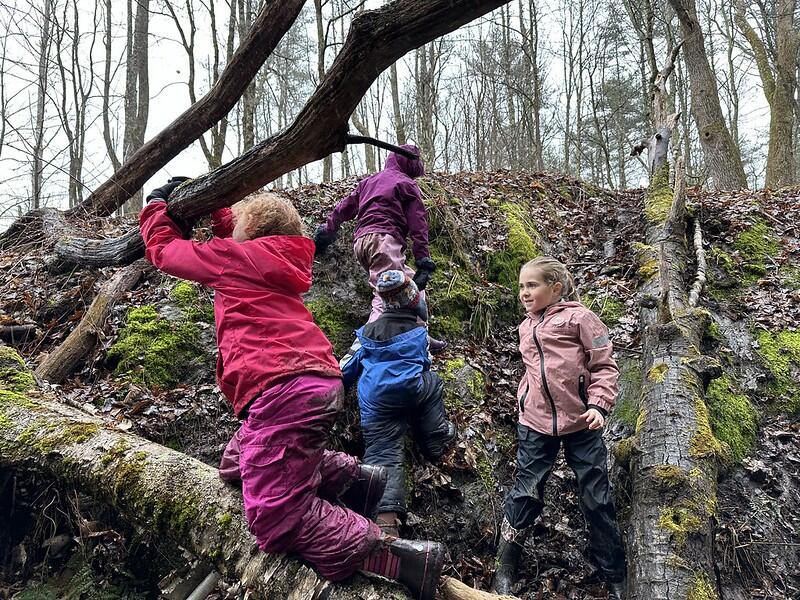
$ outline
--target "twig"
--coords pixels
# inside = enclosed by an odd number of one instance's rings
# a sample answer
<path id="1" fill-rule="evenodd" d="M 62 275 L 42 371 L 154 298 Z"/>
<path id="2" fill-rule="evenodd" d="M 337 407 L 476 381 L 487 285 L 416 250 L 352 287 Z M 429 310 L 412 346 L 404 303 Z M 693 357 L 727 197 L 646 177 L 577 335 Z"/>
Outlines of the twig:
<path id="1" fill-rule="evenodd" d="M 354 135 L 347 134 L 345 143 L 350 144 L 364 143 L 373 145 L 383 149 L 391 151 L 411 159 L 419 159 L 418 155 L 410 151 L 395 145 L 368 136 Z"/>
<path id="2" fill-rule="evenodd" d="M 694 245 L 697 264 L 697 274 L 690 293 L 689 299 L 689 303 L 692 308 L 697 306 L 702 292 L 706 282 L 706 275 L 707 269 L 706 254 L 703 245 L 703 240 L 701 224 L 699 219 L 694 219 Z"/>

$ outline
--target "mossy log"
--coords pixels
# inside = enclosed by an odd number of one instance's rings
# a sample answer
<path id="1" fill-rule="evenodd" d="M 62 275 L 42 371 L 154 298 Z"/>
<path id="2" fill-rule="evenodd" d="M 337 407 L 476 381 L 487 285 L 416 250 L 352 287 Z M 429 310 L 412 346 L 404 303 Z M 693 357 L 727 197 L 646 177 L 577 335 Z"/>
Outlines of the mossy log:
<path id="1" fill-rule="evenodd" d="M 144 260 L 140 260 L 116 272 L 108 281 L 103 284 L 78 325 L 72 331 L 69 335 L 58 347 L 48 354 L 36 370 L 36 374 L 39 378 L 52 383 L 59 383 L 65 379 L 94 347 L 114 304 L 128 291 L 136 285 L 148 265 Z"/>
<path id="2" fill-rule="evenodd" d="M 663 165 L 664 172 L 654 178 L 646 197 L 649 219 L 646 235 L 647 245 L 658 258 L 658 272 L 643 286 L 642 295 L 652 301 L 643 304 L 640 317 L 643 330 L 642 391 L 631 459 L 632 505 L 628 535 L 629 595 L 630 600 L 684 600 L 688 598 L 716 598 L 713 573 L 713 519 L 716 508 L 717 464 L 724 448 L 712 433 L 703 393 L 710 379 L 718 374 L 720 368 L 700 353 L 700 341 L 708 319 L 707 312 L 689 307 L 687 291 L 688 249 L 685 232 L 685 198 L 680 185 L 668 211 L 655 210 L 653 205 L 669 195 L 668 166 Z M 641 265 L 651 259 L 642 252 Z M 675 178 L 684 176 L 678 167 Z M 664 218 L 652 218 L 660 213 Z"/>
<path id="3" fill-rule="evenodd" d="M 405 588 L 379 577 L 356 575 L 345 582 L 333 584 L 321 578 L 309 567 L 287 556 L 266 554 L 259 550 L 245 520 L 241 491 L 221 481 L 216 469 L 184 454 L 122 431 L 77 409 L 58 403 L 56 396 L 35 389 L 35 381 L 18 354 L 9 347 L 0 345 L 0 468 L 36 470 L 64 485 L 76 488 L 114 507 L 123 518 L 155 534 L 166 536 L 215 568 L 227 578 L 240 581 L 253 592 L 250 597 L 280 600 L 313 600 L 323 597 L 333 600 L 409 600 Z M 479 591 L 448 577 L 442 579 L 442 591 L 449 600 L 510 599 Z"/>

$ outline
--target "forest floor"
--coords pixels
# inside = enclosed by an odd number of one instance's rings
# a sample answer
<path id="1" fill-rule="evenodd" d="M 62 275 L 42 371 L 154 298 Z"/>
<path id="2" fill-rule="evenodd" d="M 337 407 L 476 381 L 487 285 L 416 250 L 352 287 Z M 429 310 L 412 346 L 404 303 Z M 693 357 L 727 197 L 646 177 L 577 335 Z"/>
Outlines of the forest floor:
<path id="1" fill-rule="evenodd" d="M 504 496 L 515 474 L 515 389 L 522 371 L 516 328 L 522 317 L 514 289 L 518 265 L 533 253 L 552 254 L 571 266 L 584 302 L 608 324 L 622 373 L 622 394 L 605 432 L 622 531 L 628 514 L 627 473 L 614 457 L 618 442 L 633 433 L 641 388 L 638 286 L 652 273 L 636 267 L 644 233 L 643 190 L 612 192 L 557 175 L 496 172 L 429 176 L 420 181 L 429 210 L 433 256 L 439 266 L 430 288 L 431 333 L 451 342 L 432 367 L 446 380 L 446 408 L 459 429 L 458 442 L 437 466 L 426 463 L 410 444 L 407 482 L 411 509 L 403 532 L 408 537 L 437 539 L 449 545 L 446 573 L 484 590 L 489 587 Z M 800 266 L 800 189 L 710 194 L 690 189 L 689 200 L 694 220 L 702 225 L 710 261 L 710 280 L 702 304 L 714 316 L 702 349 L 722 362 L 726 375 L 709 404 L 716 435 L 731 446 L 733 459 L 723 466 L 718 497 L 715 548 L 718 586 L 725 598 L 800 598 Z M 116 306 L 96 350 L 59 389 L 62 398 L 125 429 L 215 465 L 238 423 L 214 383 L 215 345 L 210 291 L 150 270 L 141 284 Z M 154 597 L 161 579 L 188 561 L 179 548 L 122 522 L 113 511 L 76 491 L 59 487 L 31 472 L 0 472 L 0 597 L 37 598 L 83 597 L 87 598 Z M 6 251 L 0 257 L 0 325 L 36 325 L 38 336 L 18 349 L 32 368 L 68 335 L 112 271 L 59 265 L 48 247 L 36 246 Z M 523 556 L 518 596 L 528 599 L 600 599 L 608 596 L 588 554 L 584 521 L 577 504 L 574 475 L 560 458 L 547 486 L 546 507 Z M 340 357 L 369 311 L 369 288 L 351 253 L 351 228 L 345 229 L 327 255 L 315 264 L 315 283 L 306 301 Z M 356 182 L 350 180 L 287 191 L 311 229 Z M 355 454 L 363 452 L 355 399 L 352 395 L 334 431 L 333 445 Z M 742 396 L 757 416 L 758 431 L 729 433 Z M 224 581 L 214 597 L 239 597 L 242 591 Z M 104 234 L 115 235 L 129 223 L 107 222 Z M 692 282 L 694 265 L 687 265 L 687 283 Z"/>

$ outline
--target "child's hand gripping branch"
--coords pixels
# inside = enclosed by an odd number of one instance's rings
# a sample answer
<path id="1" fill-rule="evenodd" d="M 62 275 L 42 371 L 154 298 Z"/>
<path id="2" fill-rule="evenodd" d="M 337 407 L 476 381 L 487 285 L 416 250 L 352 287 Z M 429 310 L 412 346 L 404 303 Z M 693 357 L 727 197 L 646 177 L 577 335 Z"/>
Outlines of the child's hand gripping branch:
<path id="1" fill-rule="evenodd" d="M 184 183 L 192 179 L 184 176 L 177 176 L 169 179 L 167 183 L 162 186 L 151 191 L 146 198 L 147 203 L 162 201 L 168 204 L 171 198 L 171 194 L 180 186 Z M 187 221 L 170 214 L 170 218 L 180 229 L 184 239 L 190 239 L 192 231 L 197 224 L 197 220 Z"/>

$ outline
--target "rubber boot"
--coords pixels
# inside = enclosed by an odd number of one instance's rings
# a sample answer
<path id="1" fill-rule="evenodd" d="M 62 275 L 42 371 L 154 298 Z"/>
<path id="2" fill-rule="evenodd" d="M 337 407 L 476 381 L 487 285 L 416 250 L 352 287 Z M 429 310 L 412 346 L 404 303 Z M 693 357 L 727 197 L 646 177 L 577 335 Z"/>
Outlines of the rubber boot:
<path id="1" fill-rule="evenodd" d="M 375 553 L 366 560 L 362 570 L 380 575 L 399 582 L 406 586 L 415 600 L 434 600 L 441 575 L 446 549 L 441 543 L 430 541 L 418 541 L 382 536 L 380 544 Z"/>
<path id="2" fill-rule="evenodd" d="M 624 600 L 625 596 L 626 588 L 626 581 L 623 579 L 622 581 L 614 582 L 608 582 L 608 587 L 612 597 L 616 600 Z"/>
<path id="3" fill-rule="evenodd" d="M 448 344 L 445 340 L 438 340 L 429 336 L 428 340 L 430 353 L 435 355 L 441 352 L 447 348 Z"/>
<path id="4" fill-rule="evenodd" d="M 370 519 L 383 495 L 388 479 L 388 470 L 383 466 L 360 464 L 358 473 L 348 488 L 339 496 L 339 500 L 348 508 Z"/>
<path id="5" fill-rule="evenodd" d="M 529 529 L 514 529 L 504 517 L 501 527 L 501 534 L 496 557 L 496 568 L 490 591 L 500 595 L 512 595 L 512 588 L 516 580 L 519 560 L 522 553 L 525 540 L 528 535 Z"/>

